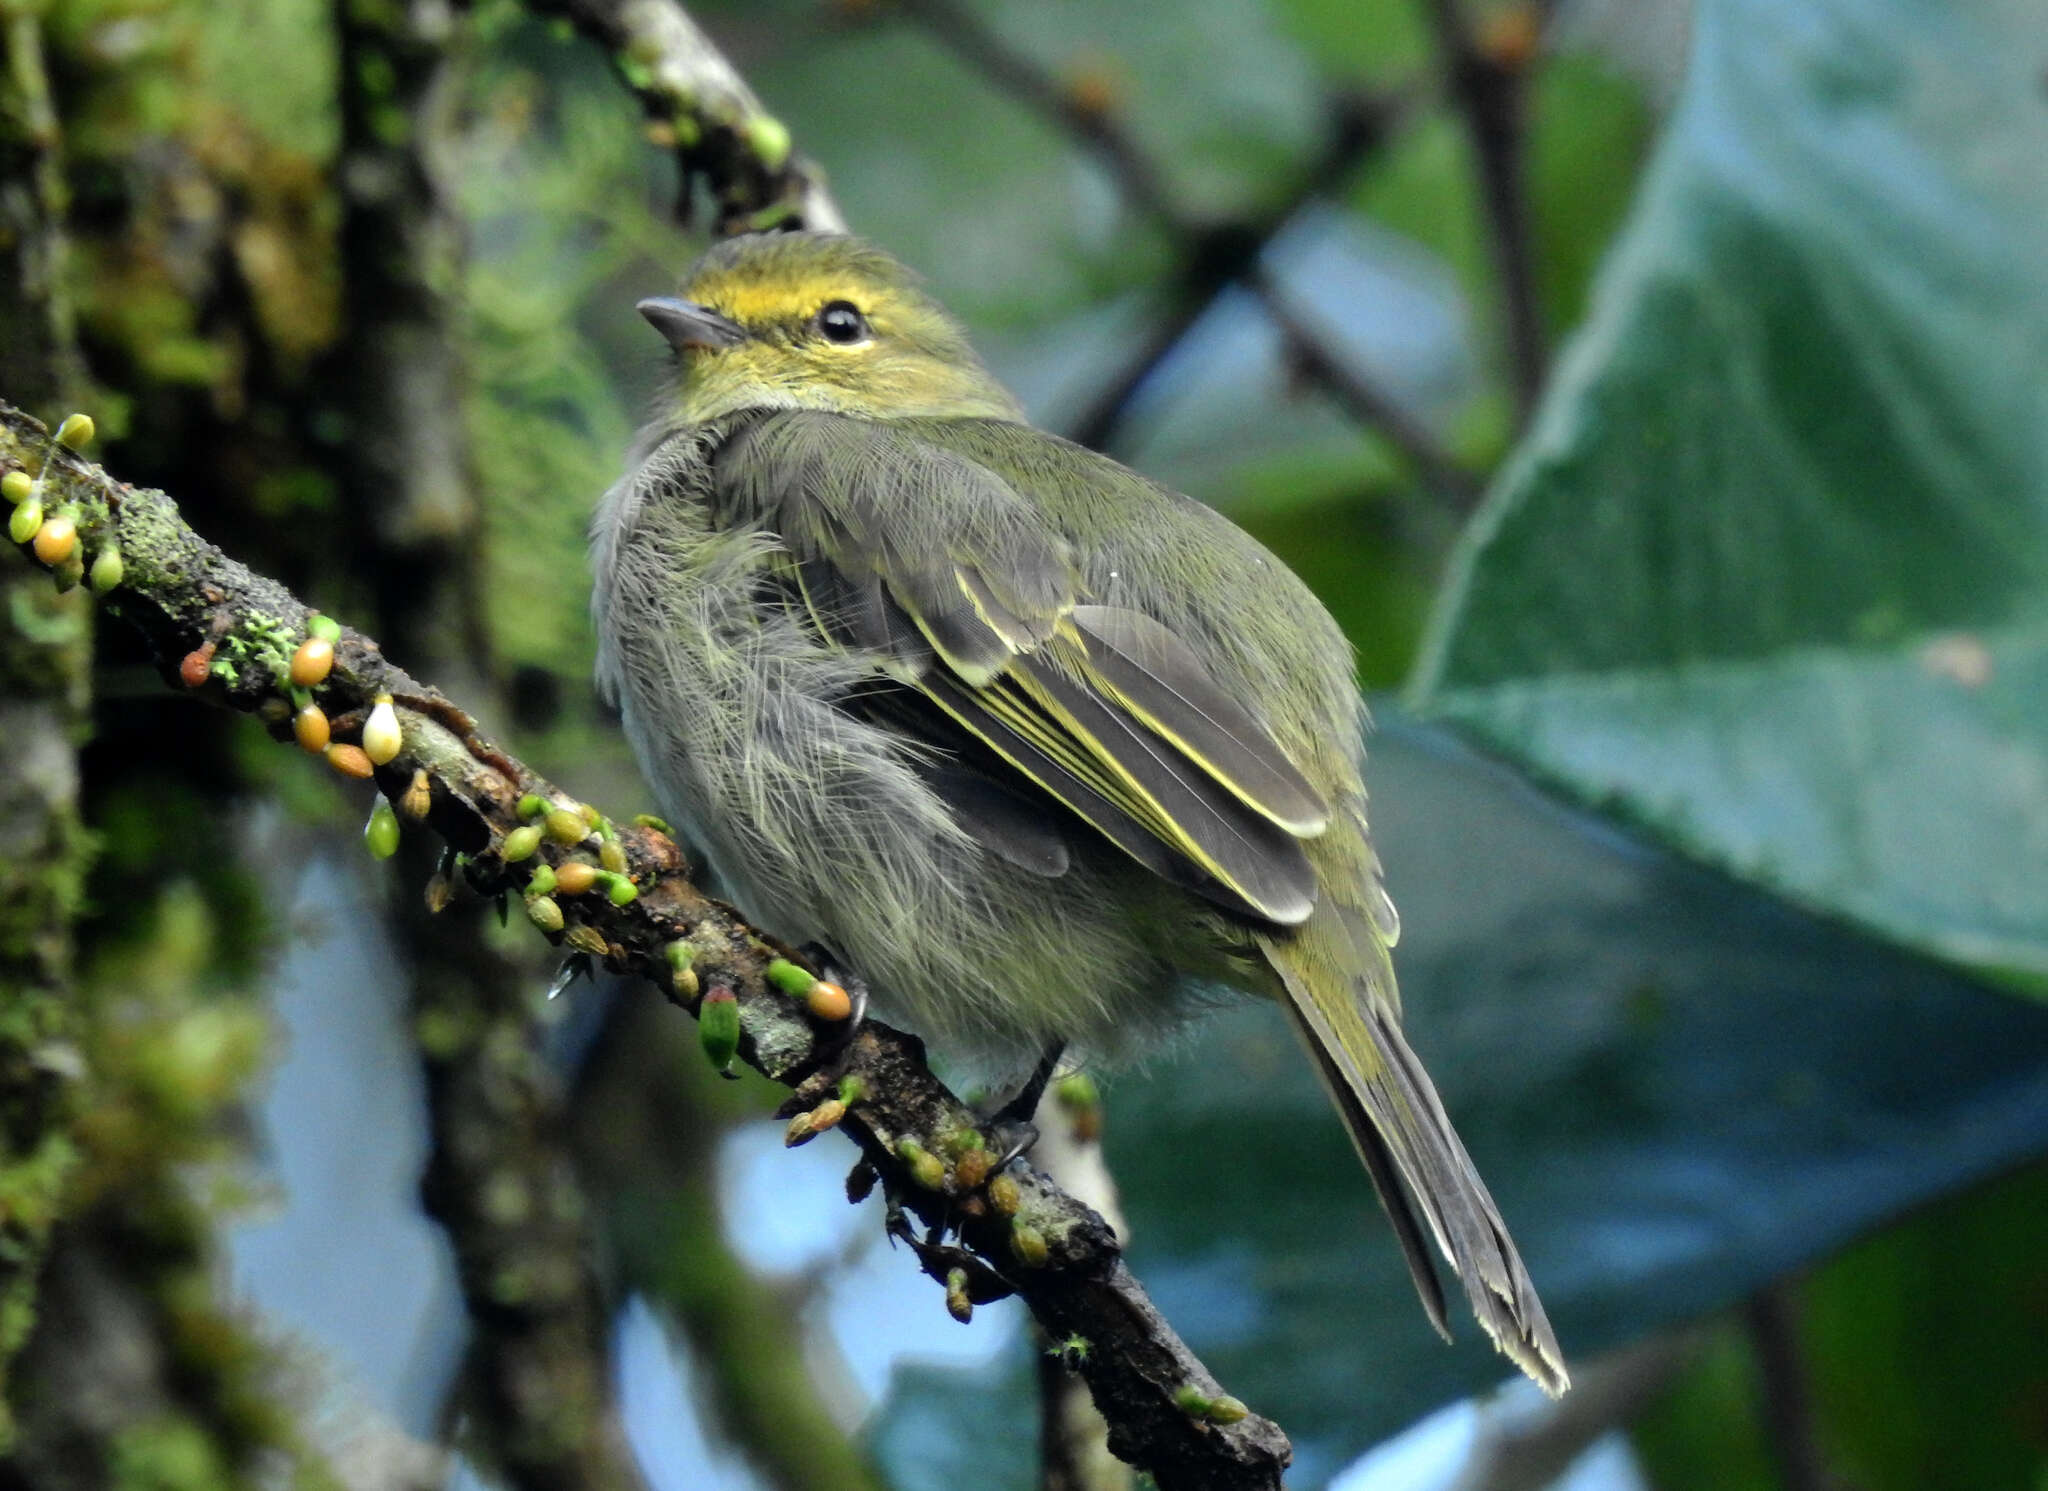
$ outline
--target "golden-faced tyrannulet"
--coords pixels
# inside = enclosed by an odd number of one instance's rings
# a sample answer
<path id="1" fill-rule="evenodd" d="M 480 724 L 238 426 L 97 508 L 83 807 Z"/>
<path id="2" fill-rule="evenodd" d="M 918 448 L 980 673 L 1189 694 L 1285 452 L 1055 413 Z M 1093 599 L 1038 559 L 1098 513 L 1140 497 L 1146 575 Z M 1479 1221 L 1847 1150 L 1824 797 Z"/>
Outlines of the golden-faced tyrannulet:
<path id="1" fill-rule="evenodd" d="M 1500 1216 L 1401 1031 L 1390 951 L 1399 930 L 1367 832 L 1360 703 L 1348 645 L 1323 607 L 1286 567 L 1215 511 L 1029 424 L 947 315 L 892 258 L 849 237 L 793 234 L 739 237 L 714 247 L 674 297 L 639 306 L 677 351 L 678 377 L 597 516 L 593 536 L 600 671 L 645 771 L 743 911 L 783 936 L 820 941 L 923 1034 L 953 1049 L 1022 1064 L 1063 1041 L 1110 1056 L 1187 1016 L 1192 986 L 1220 983 L 1277 999 L 1307 1046 L 1385 1205 L 1431 1319 L 1445 1330 L 1444 1300 L 1424 1240 L 1435 1238 L 1496 1344 L 1549 1391 L 1567 1377 L 1547 1319 Z"/>

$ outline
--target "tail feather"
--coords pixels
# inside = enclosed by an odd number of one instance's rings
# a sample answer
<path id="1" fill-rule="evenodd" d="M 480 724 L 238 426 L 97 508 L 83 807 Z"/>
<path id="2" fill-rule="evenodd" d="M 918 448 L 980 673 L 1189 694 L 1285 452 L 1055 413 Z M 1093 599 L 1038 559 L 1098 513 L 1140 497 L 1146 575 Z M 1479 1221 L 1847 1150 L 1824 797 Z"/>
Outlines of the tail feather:
<path id="1" fill-rule="evenodd" d="M 1560 1395 L 1570 1383 L 1554 1333 L 1498 1210 L 1454 1130 L 1431 1081 L 1399 1030 L 1389 997 L 1382 997 L 1372 976 L 1340 971 L 1317 958 L 1318 929 L 1312 921 L 1298 939 L 1269 941 L 1267 953 L 1284 987 L 1290 1019 L 1314 1059 L 1395 1229 L 1426 1312 L 1447 1336 L 1442 1290 L 1414 1215 L 1418 1209 L 1438 1247 L 1462 1280 L 1472 1310 L 1498 1348 L 1550 1395 Z M 1392 970 L 1382 945 L 1376 966 L 1391 994 Z"/>
<path id="2" fill-rule="evenodd" d="M 1339 1110 L 1348 1134 L 1396 1234 L 1401 1250 L 1425 1311 L 1438 1333 L 1447 1341 L 1452 1339 L 1443 1289 L 1429 1251 L 1429 1245 L 1396 1172 L 1394 1161 L 1342 1071 L 1318 1046 L 1290 1001 L 1286 1005 L 1290 1021 L 1312 1058 L 1319 1077 L 1334 1106 Z"/>

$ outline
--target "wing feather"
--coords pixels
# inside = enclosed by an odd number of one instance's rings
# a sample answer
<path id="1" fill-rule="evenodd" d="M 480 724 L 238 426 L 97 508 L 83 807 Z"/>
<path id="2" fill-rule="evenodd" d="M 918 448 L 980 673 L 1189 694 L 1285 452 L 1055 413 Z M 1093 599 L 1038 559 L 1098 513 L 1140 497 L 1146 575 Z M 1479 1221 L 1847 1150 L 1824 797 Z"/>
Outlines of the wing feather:
<path id="1" fill-rule="evenodd" d="M 1324 831 L 1327 806 L 1252 713 L 1219 685 L 1190 646 L 1150 616 L 1097 604 L 1083 592 L 1072 549 L 1027 496 L 975 460 L 882 422 L 806 411 L 768 414 L 738 431 L 717 457 L 718 495 L 728 522 L 759 522 L 782 538 L 791 602 L 833 643 L 875 653 L 884 672 L 919 692 L 990 754 L 990 769 L 1015 775 L 983 792 L 948 778 L 942 794 L 971 830 L 1037 873 L 1055 873 L 1057 837 L 1027 833 L 1016 813 L 1016 787 L 1081 820 L 1156 873 L 1245 915 L 1288 926 L 1306 920 L 1315 904 L 1316 877 L 1300 841 Z"/>

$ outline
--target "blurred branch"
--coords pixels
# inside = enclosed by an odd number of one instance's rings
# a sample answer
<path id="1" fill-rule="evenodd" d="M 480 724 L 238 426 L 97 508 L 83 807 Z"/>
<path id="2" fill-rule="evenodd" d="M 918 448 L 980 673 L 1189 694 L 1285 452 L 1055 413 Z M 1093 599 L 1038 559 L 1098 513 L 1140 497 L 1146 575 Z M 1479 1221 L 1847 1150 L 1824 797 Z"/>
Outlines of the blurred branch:
<path id="1" fill-rule="evenodd" d="M 0 161 L 0 223 L 4 225 L 9 241 L 6 290 L 10 368 L 47 383 L 46 396 L 76 404 L 87 396 L 88 377 L 77 339 L 77 317 L 67 281 L 68 245 L 66 227 L 69 192 L 64 173 L 60 130 L 44 56 L 41 10 L 31 5 L 8 5 L 0 17 L 0 37 L 4 37 L 5 156 Z"/>
<path id="2" fill-rule="evenodd" d="M 400 0 L 376 7 L 340 0 L 333 6 L 341 45 L 343 155 L 336 175 L 342 198 L 343 341 L 327 369 L 348 400 L 348 434 L 340 461 L 346 508 L 370 517 L 348 530 L 357 544 L 376 552 L 351 570 L 370 574 L 386 635 L 437 659 L 461 658 L 487 678 L 490 649 L 477 578 L 479 509 L 466 433 L 461 293 L 465 259 L 464 226 L 454 195 L 456 124 L 462 71 L 457 30 L 461 17 L 445 0 Z"/>
<path id="3" fill-rule="evenodd" d="M 1551 5 L 1548 0 L 1517 0 L 1476 27 L 1463 18 L 1459 0 L 1429 0 L 1428 9 L 1445 69 L 1448 88 L 1461 113 L 1476 156 L 1492 254 L 1500 283 L 1512 381 L 1519 415 L 1525 421 L 1540 397 L 1547 369 L 1547 355 L 1535 282 L 1532 225 L 1526 185 L 1527 79 Z"/>
<path id="4" fill-rule="evenodd" d="M 784 1112 L 801 1117 L 793 1142 L 833 1125 L 845 1128 L 905 1214 L 900 1228 L 928 1272 L 966 1271 L 972 1300 L 1016 1292 L 1091 1387 L 1115 1453 L 1152 1474 L 1163 1491 L 1275 1487 L 1291 1453 L 1280 1428 L 1227 1397 L 1149 1301 L 1104 1220 L 1019 1161 L 991 1177 L 978 1117 L 932 1075 L 917 1039 L 872 1020 L 847 1037 L 842 1026 L 816 1023 L 766 977 L 779 945 L 689 884 L 675 843 L 654 827 L 611 827 L 482 737 L 464 711 L 389 662 L 370 638 L 343 628 L 327 675 L 309 689 L 334 738 L 322 754 L 345 774 L 370 773 L 399 821 L 430 826 L 459 858 L 469 885 L 487 895 L 525 894 L 528 914 L 550 936 L 620 971 L 653 979 L 694 1010 L 704 990 L 729 990 L 741 1015 L 740 1058 L 795 1091 Z M 95 558 L 118 546 L 125 572 L 105 603 L 142 633 L 168 683 L 208 702 L 258 716 L 279 741 L 292 739 L 294 703 L 286 671 L 313 613 L 284 587 L 231 560 L 193 533 L 165 493 L 123 485 L 51 439 L 34 419 L 0 403 L 0 469 L 44 473 L 37 498 L 52 512 L 74 512 L 83 545 Z M 558 870 L 604 833 L 605 856 L 624 868 L 574 894 L 560 890 Z M 922 1239 L 908 1234 L 911 1215 L 927 1227 Z M 545 839 L 535 810 L 548 808 Z"/>
<path id="5" fill-rule="evenodd" d="M 522 1491 L 627 1491 L 644 1486 L 618 1418 L 608 1344 L 608 1310 L 592 1268 L 591 1215 L 570 1163 L 562 1096 L 541 1052 L 541 1028 L 530 994 L 534 974 L 490 947 L 477 905 L 462 905 L 437 921 L 417 892 L 434 864 L 422 842 L 393 881 L 388 916 L 403 953 L 426 1085 L 431 1147 L 421 1195 L 450 1241 L 472 1331 L 457 1395 L 472 1422 L 471 1452 Z M 461 300 L 468 255 L 453 179 L 465 46 L 461 12 L 441 0 L 401 0 L 375 7 L 339 0 L 334 8 L 341 49 L 344 338 L 329 371 L 349 398 L 350 429 L 338 460 L 346 509 L 368 517 L 348 530 L 357 572 L 373 577 L 380 630 L 400 655 L 480 692 L 491 687 L 491 643 L 482 599 L 481 516 L 465 420 L 466 370 Z"/>
<path id="6" fill-rule="evenodd" d="M 1034 1330 L 1040 1397 L 1040 1491 L 1129 1491 L 1135 1480 L 1130 1467 L 1109 1454 L 1107 1425 L 1055 1343 Z M 1073 1074 L 1048 1087 L 1033 1121 L 1041 1134 L 1032 1157 L 1049 1176 L 1105 1219 L 1121 1243 L 1128 1241 L 1128 1226 L 1121 1210 L 1119 1194 L 1101 1148 L 1103 1109 L 1094 1082 L 1084 1074 Z"/>
<path id="7" fill-rule="evenodd" d="M 691 1353 L 693 1394 L 710 1430 L 723 1429 L 765 1483 L 782 1491 L 885 1491 L 874 1468 L 842 1423 L 831 1372 L 813 1372 L 806 1349 L 808 1305 L 831 1265 L 789 1281 L 755 1273 L 728 1242 L 722 1224 L 717 1171 L 719 1147 L 740 1114 L 758 1115 L 758 1092 L 717 1080 L 696 1056 L 694 1033 L 651 1001 L 621 997 L 612 999 L 603 1030 L 581 1068 L 572 1106 L 578 1153 L 612 1237 L 621 1290 L 643 1293 L 683 1336 Z"/>
<path id="8" fill-rule="evenodd" d="M 1691 1331 L 1659 1335 L 1574 1367 L 1572 1391 L 1561 1399 L 1546 1398 L 1527 1383 L 1515 1380 L 1482 1403 L 1476 1440 L 1448 1491 L 1545 1491 L 1559 1482 L 1581 1456 L 1601 1438 L 1630 1424 L 1697 1356 L 1698 1339 Z"/>
<path id="9" fill-rule="evenodd" d="M 1013 47 L 957 0 L 896 0 L 896 5 L 990 81 L 1095 154 L 1132 204 L 1156 221 L 1174 243 L 1179 260 L 1177 301 L 1147 343 L 1074 424 L 1074 439 L 1096 448 L 1104 446 L 1121 423 L 1137 390 L 1182 340 L 1224 287 L 1241 283 L 1261 299 L 1290 359 L 1303 375 L 1333 394 L 1353 417 L 1377 430 L 1412 462 L 1425 482 L 1466 507 L 1476 494 L 1478 481 L 1454 462 L 1435 437 L 1330 345 L 1325 329 L 1282 301 L 1259 264 L 1265 249 L 1303 205 L 1330 192 L 1397 131 L 1408 105 L 1340 93 L 1332 99 L 1332 135 L 1316 162 L 1280 199 L 1250 222 L 1205 223 L 1184 212 L 1175 201 L 1159 165 L 1124 125 L 1112 104 L 1070 86 Z"/>
<path id="10" fill-rule="evenodd" d="M 39 1286 L 63 1192 L 74 1165 L 75 1086 L 84 1071 L 74 1028 L 76 931 L 92 844 L 81 822 L 78 747 L 89 727 L 92 644 L 89 612 L 72 597 L 55 596 L 33 566 L 0 562 L 0 866 L 0 1193 L 7 1201 L 0 1213 L 0 1449 L 15 1448 L 13 1364 L 37 1318 Z M 0 336 L 9 345 L 8 370 L 27 396 L 50 401 L 81 395 L 87 381 L 66 289 L 65 188 L 38 11 L 11 7 L 4 16 L 5 69 L 0 76 L 0 223 Z"/>
<path id="11" fill-rule="evenodd" d="M 896 8 L 919 23 L 966 64 L 980 72 L 1003 91 L 1086 146 L 1097 155 L 1131 203 L 1160 222 L 1175 239 L 1184 244 L 1200 235 L 1202 225 L 1183 215 L 1164 182 L 1163 174 L 1111 106 L 1092 100 L 1008 44 L 967 7 L 949 0 L 895 0 Z"/>
<path id="12" fill-rule="evenodd" d="M 675 0 L 526 0 L 534 12 L 565 18 L 604 48 L 656 127 L 651 134 L 674 148 L 683 174 L 678 214 L 689 221 L 692 182 L 705 181 L 716 203 L 715 234 L 724 235 L 770 228 L 802 228 L 843 233 L 847 226 L 816 165 L 792 150 L 788 128 L 768 113 L 741 76 Z"/>
<path id="13" fill-rule="evenodd" d="M 1800 1345 L 1791 1285 L 1781 1280 L 1758 1291 L 1744 1305 L 1743 1318 L 1757 1362 L 1760 1382 L 1760 1411 L 1765 1433 L 1784 1491 L 1828 1491 L 1838 1483 L 1827 1468 L 1815 1434 L 1808 1376 Z"/>

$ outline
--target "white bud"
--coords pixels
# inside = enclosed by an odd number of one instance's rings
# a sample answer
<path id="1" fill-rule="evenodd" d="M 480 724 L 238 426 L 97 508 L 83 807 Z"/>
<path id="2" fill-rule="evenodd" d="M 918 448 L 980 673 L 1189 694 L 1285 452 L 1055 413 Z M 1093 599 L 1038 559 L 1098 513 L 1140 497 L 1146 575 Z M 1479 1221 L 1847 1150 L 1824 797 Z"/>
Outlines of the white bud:
<path id="1" fill-rule="evenodd" d="M 362 731 L 362 748 L 375 765 L 387 764 L 399 754 L 403 744 L 403 733 L 390 695 L 379 695 Z"/>

